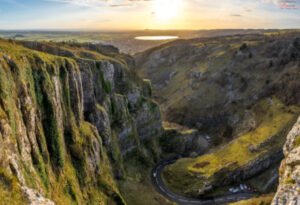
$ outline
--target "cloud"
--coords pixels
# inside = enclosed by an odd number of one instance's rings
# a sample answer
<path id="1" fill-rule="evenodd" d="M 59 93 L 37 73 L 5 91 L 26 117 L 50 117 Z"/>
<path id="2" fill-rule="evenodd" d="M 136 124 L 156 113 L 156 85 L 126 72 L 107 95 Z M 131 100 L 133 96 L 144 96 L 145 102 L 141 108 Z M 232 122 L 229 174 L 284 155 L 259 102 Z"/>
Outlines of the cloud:
<path id="1" fill-rule="evenodd" d="M 280 4 L 279 3 L 279 1 L 277 0 L 261 0 L 262 3 L 272 3 L 276 5 Z"/>
<path id="2" fill-rule="evenodd" d="M 125 4 L 111 4 L 108 6 L 114 8 L 123 7 L 129 7 L 133 6 L 133 4 L 127 3 Z"/>
<path id="3" fill-rule="evenodd" d="M 252 12 L 254 10 L 252 9 L 247 7 L 243 7 L 243 11 L 248 12 Z"/>
<path id="4" fill-rule="evenodd" d="M 64 3 L 67 3 L 81 6 L 85 6 L 89 7 L 93 6 L 101 6 L 118 7 L 124 7 L 133 6 L 134 4 L 135 3 L 148 2 L 153 0 L 45 0 L 48 1 Z"/>
<path id="5" fill-rule="evenodd" d="M 242 15 L 238 14 L 232 14 L 229 16 L 236 17 L 242 17 Z"/>

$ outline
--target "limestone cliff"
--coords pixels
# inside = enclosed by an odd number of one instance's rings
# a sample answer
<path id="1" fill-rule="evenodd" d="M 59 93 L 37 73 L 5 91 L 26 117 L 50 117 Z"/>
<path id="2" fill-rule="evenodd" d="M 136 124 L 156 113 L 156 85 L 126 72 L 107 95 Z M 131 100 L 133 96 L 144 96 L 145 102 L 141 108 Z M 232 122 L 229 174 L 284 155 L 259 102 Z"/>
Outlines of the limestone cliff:
<path id="1" fill-rule="evenodd" d="M 280 177 L 279 186 L 276 194 L 273 200 L 272 205 L 286 205 L 299 204 L 300 200 L 300 117 L 288 135 L 286 143 L 284 147 L 284 151 L 285 159 L 282 161 L 280 169 Z"/>
<path id="2" fill-rule="evenodd" d="M 156 143 L 157 139 L 162 135 L 162 126 L 159 107 L 151 98 L 151 85 L 148 81 L 144 81 L 135 74 L 133 60 L 128 56 L 119 54 L 117 49 L 109 46 L 98 46 L 86 44 L 42 43 L 11 41 L 0 39 L 0 195 L 3 200 L 0 203 L 9 204 L 43 203 L 70 204 L 126 204 L 118 189 L 115 179 L 125 178 L 127 174 L 125 163 L 128 159 L 148 163 L 159 157 L 160 150 Z"/>

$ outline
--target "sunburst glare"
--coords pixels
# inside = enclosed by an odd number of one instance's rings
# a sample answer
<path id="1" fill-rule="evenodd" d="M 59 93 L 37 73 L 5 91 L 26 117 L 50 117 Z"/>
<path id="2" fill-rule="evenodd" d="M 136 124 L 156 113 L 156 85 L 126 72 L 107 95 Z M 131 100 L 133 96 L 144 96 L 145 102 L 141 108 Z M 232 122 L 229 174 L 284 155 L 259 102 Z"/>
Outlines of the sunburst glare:
<path id="1" fill-rule="evenodd" d="M 154 8 L 155 14 L 157 19 L 163 21 L 167 21 L 172 19 L 176 17 L 179 15 L 179 11 L 182 4 L 182 0 L 155 0 L 154 4 Z"/>

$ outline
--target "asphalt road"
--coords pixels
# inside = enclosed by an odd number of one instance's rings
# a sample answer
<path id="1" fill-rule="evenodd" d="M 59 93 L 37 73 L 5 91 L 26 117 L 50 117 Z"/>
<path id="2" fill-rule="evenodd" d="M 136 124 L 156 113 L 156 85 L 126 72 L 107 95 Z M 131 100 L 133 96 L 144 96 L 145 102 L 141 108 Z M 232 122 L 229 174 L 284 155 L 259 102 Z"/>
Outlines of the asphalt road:
<path id="1" fill-rule="evenodd" d="M 153 185 L 157 191 L 159 193 L 171 201 L 178 203 L 180 205 L 209 205 L 226 203 L 239 201 L 248 199 L 253 197 L 254 193 L 251 192 L 247 193 L 234 193 L 226 195 L 224 195 L 212 198 L 202 198 L 204 199 L 196 198 L 190 198 L 179 195 L 171 191 L 163 182 L 161 175 L 163 168 L 168 165 L 172 164 L 177 161 L 175 160 L 168 160 L 161 162 L 156 165 L 152 172 L 152 181 Z"/>

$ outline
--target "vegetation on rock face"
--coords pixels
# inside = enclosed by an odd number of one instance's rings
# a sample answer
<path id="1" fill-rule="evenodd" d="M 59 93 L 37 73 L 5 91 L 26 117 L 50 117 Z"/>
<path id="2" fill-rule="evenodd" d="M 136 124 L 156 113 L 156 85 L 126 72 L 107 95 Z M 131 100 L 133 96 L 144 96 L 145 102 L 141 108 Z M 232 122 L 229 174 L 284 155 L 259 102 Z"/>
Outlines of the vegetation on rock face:
<path id="1" fill-rule="evenodd" d="M 1 204 L 16 204 L 14 205 L 20 204 L 24 204 L 28 203 L 28 201 L 18 184 L 16 177 L 10 175 L 5 171 L 1 169 L 0 172 L 0 188 Z"/>
<path id="2" fill-rule="evenodd" d="M 111 83 L 110 82 L 106 82 L 104 79 L 103 74 L 103 72 L 100 72 L 100 80 L 102 84 L 102 86 L 106 92 L 106 93 L 110 93 L 111 91 Z"/>
<path id="3" fill-rule="evenodd" d="M 9 197 L 13 199 L 5 204 L 18 204 L 24 197 L 20 188 L 17 184 L 16 179 L 20 185 L 35 189 L 58 204 L 126 204 L 126 200 L 121 194 L 115 178 L 125 180 L 133 173 L 138 174 L 143 167 L 126 165 L 127 161 L 136 160 L 145 157 L 146 164 L 153 162 L 152 150 L 146 149 L 146 140 L 158 142 L 159 132 L 154 136 L 145 136 L 148 129 L 161 129 L 160 113 L 157 104 L 150 100 L 151 96 L 151 85 L 136 76 L 131 57 L 117 53 L 117 50 L 99 46 L 95 47 L 84 44 L 46 43 L 11 41 L 0 39 L 0 165 L 1 169 L 0 178 L 0 194 L 4 201 Z M 133 99 L 138 98 L 145 98 L 147 103 L 139 104 Z M 147 123 L 141 125 L 137 123 L 137 119 L 143 119 Z M 7 189 L 13 190 L 8 193 Z"/>

